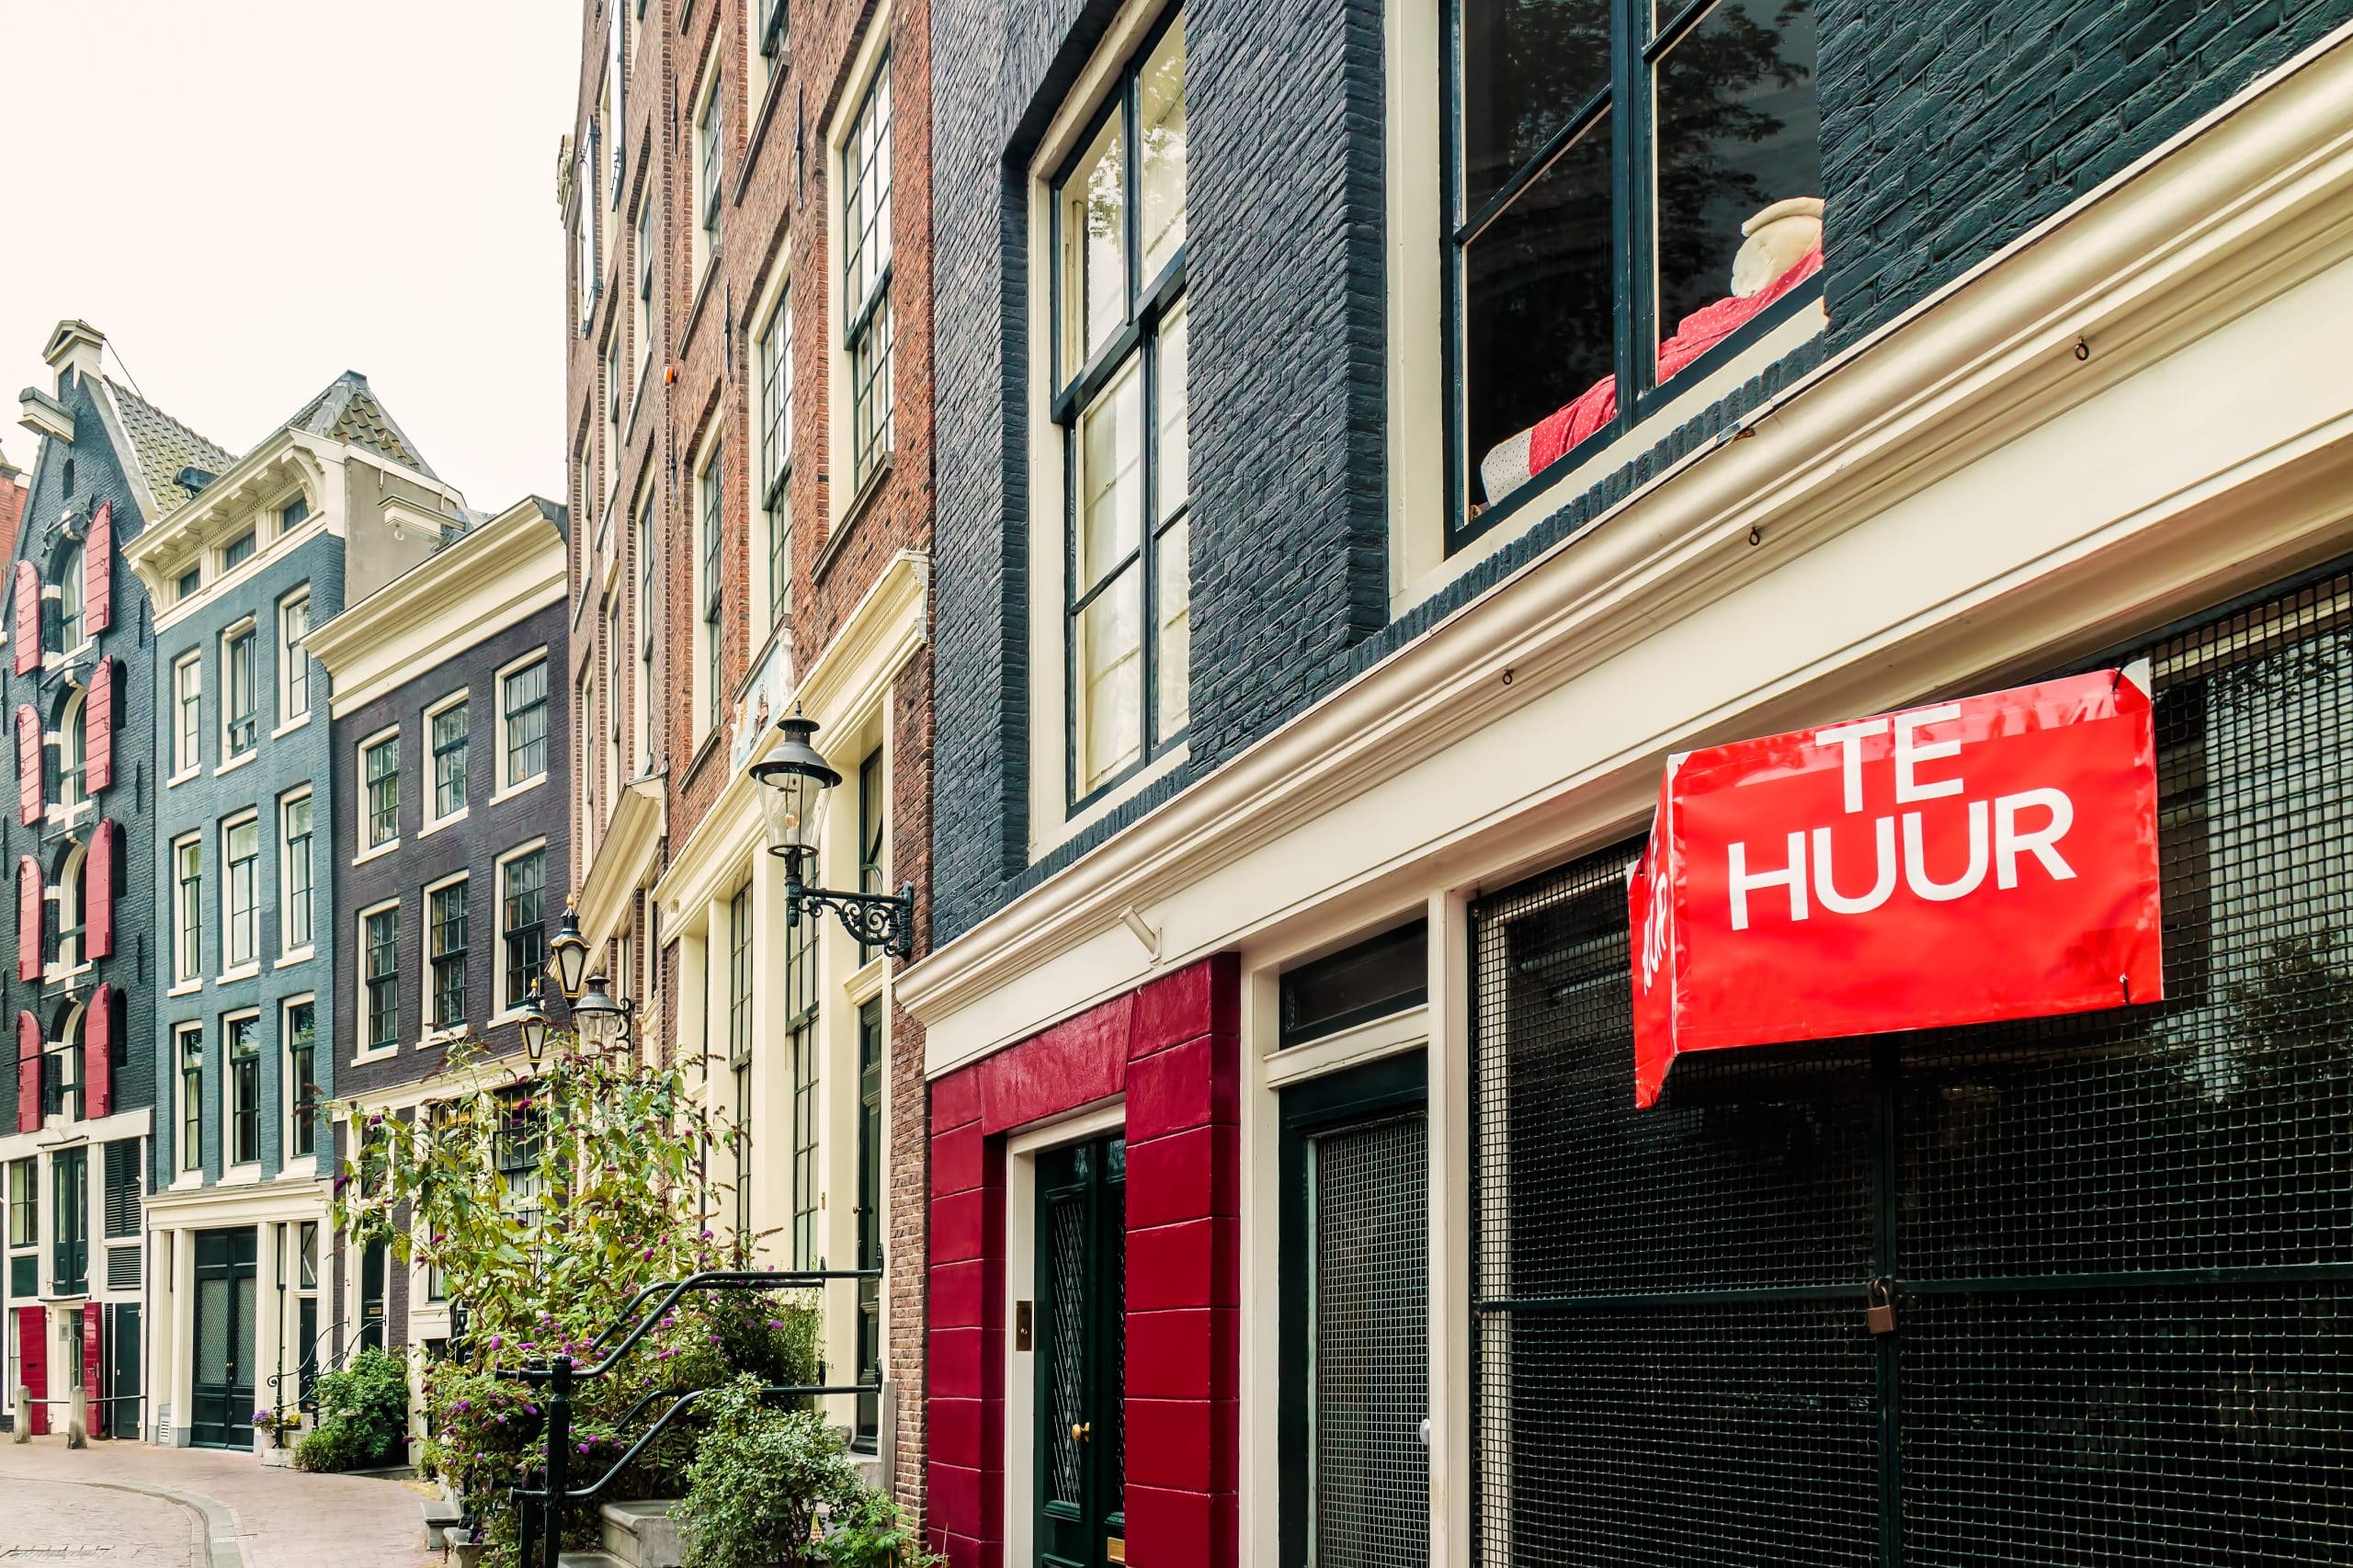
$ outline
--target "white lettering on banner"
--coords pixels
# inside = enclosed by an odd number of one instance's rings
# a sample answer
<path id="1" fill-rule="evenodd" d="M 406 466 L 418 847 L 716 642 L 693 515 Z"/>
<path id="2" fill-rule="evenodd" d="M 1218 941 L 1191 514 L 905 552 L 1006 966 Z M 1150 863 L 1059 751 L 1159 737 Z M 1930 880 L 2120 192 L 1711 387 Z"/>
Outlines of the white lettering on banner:
<path id="1" fill-rule="evenodd" d="M 1789 888 L 1792 920 L 1802 921 L 1807 918 L 1805 833 L 1794 830 L 1788 835 L 1788 865 L 1780 870 L 1749 873 L 1745 867 L 1746 848 L 1745 842 L 1733 841 L 1729 847 L 1729 881 L 1731 900 L 1731 923 L 1735 931 L 1748 928 L 1747 894 L 1752 890 L 1779 886 Z"/>
<path id="2" fill-rule="evenodd" d="M 1940 883 L 1928 874 L 1926 863 L 1922 813 L 1915 812 L 1904 813 L 1903 829 L 1905 880 L 1914 893 L 1927 902 L 1949 902 L 1973 892 L 1984 879 L 1988 857 L 1988 803 L 1981 800 L 1966 803 L 1969 851 L 1966 869 L 1959 878 Z"/>
<path id="3" fill-rule="evenodd" d="M 1897 869 L 1894 838 L 1895 825 L 1893 817 L 1881 817 L 1876 824 L 1877 868 L 1870 892 L 1852 899 L 1837 891 L 1832 866 L 1832 835 L 1829 827 L 1816 827 L 1813 832 L 1814 893 L 1821 905 L 1836 914 L 1866 914 L 1880 907 L 1894 891 Z"/>
<path id="4" fill-rule="evenodd" d="M 1862 740 L 1889 732 L 1890 721 L 1884 717 L 1829 728 L 1816 733 L 1814 740 L 1818 746 L 1838 745 L 1843 748 L 1843 771 L 1846 812 L 1851 815 L 1863 810 L 1862 774 Z"/>
<path id="5" fill-rule="evenodd" d="M 1995 839 L 1997 885 L 2005 890 L 2017 887 L 2017 857 L 2021 850 L 2034 854 L 2052 881 L 2071 881 L 2076 873 L 2052 846 L 2072 826 L 2074 814 L 2071 799 L 2058 789 L 2043 788 L 2003 797 L 1996 800 Z M 2040 832 L 2021 835 L 2017 829 L 2018 812 L 2036 805 L 2050 811 L 2052 820 Z"/>
<path id="6" fill-rule="evenodd" d="M 1960 778 L 1925 783 L 1915 781 L 1915 767 L 1920 762 L 1957 756 L 1962 747 L 1959 739 L 1924 744 L 1915 740 L 1916 730 L 1922 725 L 1959 718 L 1961 704 L 1950 703 L 1902 714 L 1894 717 L 1895 801 L 1901 805 L 1960 794 L 1963 786 Z M 1850 804 L 1849 812 L 1858 808 Z"/>

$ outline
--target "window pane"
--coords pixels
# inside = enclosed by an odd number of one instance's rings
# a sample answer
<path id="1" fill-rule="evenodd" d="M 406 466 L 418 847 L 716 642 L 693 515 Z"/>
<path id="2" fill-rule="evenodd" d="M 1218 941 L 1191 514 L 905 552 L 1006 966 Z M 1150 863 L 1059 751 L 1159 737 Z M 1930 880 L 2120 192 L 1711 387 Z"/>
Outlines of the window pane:
<path id="1" fill-rule="evenodd" d="M 1164 520 L 1184 505 L 1189 494 L 1188 376 L 1188 320 L 1182 301 L 1164 322 L 1158 340 L 1156 403 L 1157 443 L 1155 454 L 1154 516 Z"/>
<path id="2" fill-rule="evenodd" d="M 1138 85 L 1142 282 L 1155 278 L 1184 243 L 1186 233 L 1186 146 L 1184 19 L 1180 13 L 1140 73 Z"/>
<path id="3" fill-rule="evenodd" d="M 1136 549 L 1141 534 L 1142 494 L 1139 472 L 1142 458 L 1141 384 L 1136 360 L 1131 357 L 1108 388 L 1079 418 L 1076 486 L 1080 514 L 1074 595 L 1084 595 Z"/>
<path id="4" fill-rule="evenodd" d="M 1127 303 L 1125 191 L 1120 115 L 1113 113 L 1066 180 L 1060 194 L 1062 330 L 1064 381 L 1076 375 L 1097 350 L 1110 340 L 1125 319 Z"/>
<path id="5" fill-rule="evenodd" d="M 1461 101 L 1462 176 L 1460 217 L 1467 217 L 1483 206 L 1595 94 L 1608 85 L 1612 71 L 1609 0 L 1459 0 L 1461 23 Z"/>
<path id="6" fill-rule="evenodd" d="M 1189 635 L 1189 605 L 1188 519 L 1179 521 L 1161 535 L 1156 547 L 1155 714 L 1157 740 L 1164 740 L 1183 728 L 1188 719 Z"/>
<path id="7" fill-rule="evenodd" d="M 1137 759 L 1141 750 L 1140 680 L 1140 569 L 1132 565 L 1078 615 L 1074 635 L 1079 687 L 1077 758 L 1080 793 L 1087 793 Z"/>
<path id="8" fill-rule="evenodd" d="M 1518 437 L 1613 377 L 1614 369 L 1612 267 L 1612 176 L 1607 122 L 1572 147 L 1466 248 L 1463 257 L 1466 448 L 1472 463 L 1484 477 L 1487 501 L 1499 500 L 1535 467 Z"/>
<path id="9" fill-rule="evenodd" d="M 1816 25 L 1806 0 L 1725 0 L 1663 58 L 1656 71 L 1654 145 L 1656 164 L 1659 380 L 1674 374 L 1816 267 L 1821 236 L 1819 120 L 1813 77 Z"/>

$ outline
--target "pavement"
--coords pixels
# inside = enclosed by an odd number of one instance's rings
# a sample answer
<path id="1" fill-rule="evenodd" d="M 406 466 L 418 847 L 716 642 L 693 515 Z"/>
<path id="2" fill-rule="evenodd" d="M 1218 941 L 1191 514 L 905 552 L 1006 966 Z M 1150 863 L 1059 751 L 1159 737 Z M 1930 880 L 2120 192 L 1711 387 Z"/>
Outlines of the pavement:
<path id="1" fill-rule="evenodd" d="M 265 1468 L 251 1453 L 161 1447 L 105 1440 L 68 1452 L 61 1437 L 16 1444 L 0 1437 L 0 1568 L 40 1562 L 135 1564 L 140 1568 L 440 1568 L 441 1556 L 424 1551 L 420 1503 L 430 1492 L 418 1483 Z"/>

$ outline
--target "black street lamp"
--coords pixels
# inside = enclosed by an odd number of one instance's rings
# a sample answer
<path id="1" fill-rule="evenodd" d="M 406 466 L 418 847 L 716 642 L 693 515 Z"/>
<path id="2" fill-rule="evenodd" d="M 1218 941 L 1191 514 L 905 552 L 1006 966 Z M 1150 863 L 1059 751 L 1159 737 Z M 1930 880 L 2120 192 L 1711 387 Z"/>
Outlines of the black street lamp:
<path id="1" fill-rule="evenodd" d="M 902 958 L 911 954 L 914 922 L 914 887 L 909 881 L 894 895 L 822 890 L 804 886 L 804 876 L 815 864 L 829 794 L 842 779 L 810 743 L 819 726 L 796 713 L 779 722 L 783 738 L 763 761 L 749 769 L 753 779 L 766 788 L 760 797 L 769 851 L 786 862 L 786 914 L 789 926 L 798 925 L 802 910 L 832 910 L 848 933 L 861 944 Z"/>
<path id="2" fill-rule="evenodd" d="M 608 993 L 605 976 L 599 974 L 588 980 L 585 993 L 572 1004 L 573 1024 L 584 1045 L 597 1052 L 626 1047 L 630 1043 L 635 1004 L 628 999 L 617 1000 Z"/>
<path id="3" fill-rule="evenodd" d="M 536 1069 L 541 1062 L 548 1036 L 549 1019 L 542 1002 L 540 985 L 535 982 L 517 1015 L 517 1028 L 529 1062 Z"/>
<path id="4" fill-rule="evenodd" d="M 551 943 L 547 967 L 562 995 L 568 1001 L 577 1001 L 581 995 L 589 953 L 589 945 L 582 936 L 574 906 L 567 903 L 556 935 Z"/>

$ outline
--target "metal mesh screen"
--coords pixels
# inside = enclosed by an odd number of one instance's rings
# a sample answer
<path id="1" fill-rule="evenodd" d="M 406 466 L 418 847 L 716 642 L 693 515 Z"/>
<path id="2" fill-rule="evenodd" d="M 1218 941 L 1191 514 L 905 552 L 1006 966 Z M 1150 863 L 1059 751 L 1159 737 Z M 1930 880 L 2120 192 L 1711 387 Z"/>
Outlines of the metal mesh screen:
<path id="1" fill-rule="evenodd" d="M 1336 1568 L 1423 1568 L 1428 1563 L 1428 1452 L 1419 1434 L 1427 1410 L 1427 1146 L 1426 1119 L 1418 1114 L 1327 1133 L 1313 1141 L 1313 1561 Z"/>
<path id="2" fill-rule="evenodd" d="M 2293 1563 L 2353 1562 L 2353 1507 L 2345 1487 L 2353 1401 L 2353 577 L 2336 575 L 2154 642 L 2166 1002 L 2067 1018 L 1688 1059 L 1661 1109 L 1632 1111 L 1623 845 L 1492 897 L 1474 909 L 1474 1187 L 1479 1543 L 1483 1562 Z M 1894 1288 L 1898 1332 L 1868 1333 L 1861 1290 L 1875 1277 Z"/>
<path id="3" fill-rule="evenodd" d="M 1051 1357 L 1048 1381 L 1050 1406 L 1045 1430 L 1050 1497 L 1076 1505 L 1084 1496 L 1085 1471 L 1083 1441 L 1071 1429 L 1085 1419 L 1088 1314 L 1087 1207 L 1082 1195 L 1056 1199 L 1049 1205 L 1049 1249 L 1053 1285 Z"/>

